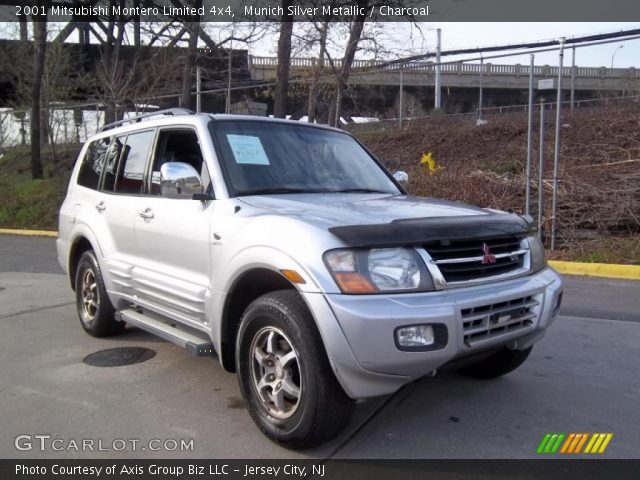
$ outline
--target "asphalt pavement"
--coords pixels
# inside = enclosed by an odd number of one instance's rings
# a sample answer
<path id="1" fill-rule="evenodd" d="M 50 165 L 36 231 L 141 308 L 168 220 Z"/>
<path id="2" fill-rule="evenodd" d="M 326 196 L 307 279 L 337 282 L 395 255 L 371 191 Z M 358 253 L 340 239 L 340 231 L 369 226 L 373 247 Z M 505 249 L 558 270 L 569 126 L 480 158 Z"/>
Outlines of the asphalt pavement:
<path id="1" fill-rule="evenodd" d="M 359 403 L 347 430 L 337 439 L 316 449 L 293 453 L 270 442 L 260 434 L 243 407 L 235 376 L 225 372 L 213 358 L 196 358 L 180 348 L 132 327 L 121 336 L 99 340 L 86 335 L 79 325 L 69 285 L 56 261 L 54 239 L 0 235 L 0 360 L 2 364 L 0 458 L 330 458 L 537 458 L 536 449 L 547 432 L 612 432 L 613 438 L 602 458 L 640 458 L 638 361 L 640 350 L 640 282 L 568 277 L 561 314 L 527 361 L 518 371 L 494 381 L 472 380 L 449 372 L 408 385 L 392 396 Z M 128 346 L 147 347 L 157 354 L 143 363 L 111 368 L 94 367 L 82 362 L 87 355 L 103 349 Z M 97 442 L 94 451 L 79 452 L 68 446 L 85 440 Z M 55 450 L 48 439 L 35 441 L 35 434 L 60 439 Z M 157 440 L 166 448 L 153 451 L 149 440 Z M 188 448 L 170 450 L 183 439 Z M 126 442 L 125 451 L 116 449 Z"/>

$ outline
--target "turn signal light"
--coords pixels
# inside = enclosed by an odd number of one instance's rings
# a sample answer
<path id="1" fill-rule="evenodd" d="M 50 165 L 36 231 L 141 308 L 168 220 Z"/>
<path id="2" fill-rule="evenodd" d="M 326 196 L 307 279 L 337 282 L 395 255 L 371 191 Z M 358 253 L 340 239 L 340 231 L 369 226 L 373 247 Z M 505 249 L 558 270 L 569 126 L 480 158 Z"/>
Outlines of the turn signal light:
<path id="1" fill-rule="evenodd" d="M 377 291 L 377 289 L 366 277 L 359 273 L 350 272 L 348 273 L 336 273 L 334 274 L 336 282 L 342 291 L 346 293 L 358 294 L 365 293 L 372 293 Z"/>
<path id="2" fill-rule="evenodd" d="M 297 272 L 294 270 L 280 270 L 281 273 L 288 279 L 292 282 L 294 283 L 301 284 L 305 284 L 306 282 L 302 276 Z"/>

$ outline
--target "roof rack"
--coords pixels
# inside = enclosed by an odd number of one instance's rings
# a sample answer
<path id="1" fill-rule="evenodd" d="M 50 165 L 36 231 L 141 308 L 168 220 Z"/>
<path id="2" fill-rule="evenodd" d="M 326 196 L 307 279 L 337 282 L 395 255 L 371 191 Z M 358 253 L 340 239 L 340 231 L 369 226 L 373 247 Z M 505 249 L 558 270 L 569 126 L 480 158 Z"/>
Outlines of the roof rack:
<path id="1" fill-rule="evenodd" d="M 143 114 L 132 118 L 125 119 L 110 123 L 106 124 L 97 131 L 102 132 L 120 125 L 131 122 L 138 122 L 145 118 L 151 117 L 157 115 L 192 115 L 196 113 L 191 110 L 184 108 L 170 108 L 168 109 L 160 110 Z"/>

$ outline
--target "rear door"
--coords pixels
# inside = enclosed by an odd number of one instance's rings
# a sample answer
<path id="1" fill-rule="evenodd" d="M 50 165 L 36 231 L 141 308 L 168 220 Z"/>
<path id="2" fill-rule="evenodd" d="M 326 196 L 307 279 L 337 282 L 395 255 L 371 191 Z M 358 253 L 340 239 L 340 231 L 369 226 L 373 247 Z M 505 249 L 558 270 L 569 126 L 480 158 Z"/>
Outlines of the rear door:
<path id="1" fill-rule="evenodd" d="M 137 261 L 134 273 L 136 293 L 144 306 L 206 331 L 205 303 L 210 301 L 210 220 L 215 201 L 204 202 L 185 198 L 178 199 L 162 197 L 160 190 L 160 169 L 163 163 L 176 161 L 188 163 L 199 172 L 206 187 L 210 189 L 209 173 L 203 158 L 197 131 L 189 127 L 160 128 L 147 175 L 146 193 L 138 199 L 136 213 L 134 217 L 136 233 L 136 253 Z"/>
<path id="2" fill-rule="evenodd" d="M 105 262 L 107 267 L 111 290 L 132 297 L 135 293 L 132 276 L 133 269 L 137 261 L 136 248 L 136 237 L 134 227 L 134 219 L 137 203 L 143 191 L 146 166 L 156 133 L 155 128 L 142 131 L 115 136 L 106 159 L 101 188 L 101 199 L 97 208 L 103 217 L 107 230 L 101 239 L 101 243 L 106 243 Z"/>

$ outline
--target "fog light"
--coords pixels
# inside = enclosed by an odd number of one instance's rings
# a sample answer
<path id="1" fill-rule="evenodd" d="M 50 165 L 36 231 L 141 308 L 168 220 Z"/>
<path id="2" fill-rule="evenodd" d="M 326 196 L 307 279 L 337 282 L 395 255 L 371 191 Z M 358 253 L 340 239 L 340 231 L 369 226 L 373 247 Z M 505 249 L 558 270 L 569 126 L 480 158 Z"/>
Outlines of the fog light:
<path id="1" fill-rule="evenodd" d="M 431 325 L 414 325 L 410 326 L 400 327 L 396 329 L 396 342 L 399 347 L 404 348 L 427 347 L 434 344 L 435 340 L 434 335 L 434 331 Z"/>

